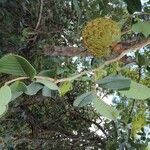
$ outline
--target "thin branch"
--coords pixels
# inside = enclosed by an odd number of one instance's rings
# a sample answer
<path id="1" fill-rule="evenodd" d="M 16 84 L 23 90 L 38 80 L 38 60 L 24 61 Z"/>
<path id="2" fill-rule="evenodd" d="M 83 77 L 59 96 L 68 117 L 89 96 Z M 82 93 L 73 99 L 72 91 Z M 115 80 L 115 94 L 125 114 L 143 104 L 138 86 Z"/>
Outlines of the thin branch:
<path id="1" fill-rule="evenodd" d="M 5 82 L 5 85 L 8 85 L 16 81 L 25 80 L 30 78 L 28 77 L 18 77 L 18 78 L 10 80 L 11 81 Z"/>
<path id="2" fill-rule="evenodd" d="M 107 138 L 107 134 L 100 124 L 95 121 L 89 119 L 84 117 L 77 112 L 79 117 L 86 121 L 87 122 L 94 124 L 96 127 L 97 125 L 97 127 L 99 131 L 100 129 Z"/>
<path id="3" fill-rule="evenodd" d="M 36 76 L 33 78 L 37 79 L 48 80 L 52 82 L 55 82 L 57 80 L 49 77 L 41 76 Z"/>
<path id="4" fill-rule="evenodd" d="M 35 30 L 37 31 L 32 31 L 27 33 L 29 36 L 32 35 L 30 36 L 39 34 L 46 35 L 50 35 L 54 33 L 59 33 L 63 31 L 61 30 L 52 31 L 48 32 L 41 31 Z"/>
<path id="5" fill-rule="evenodd" d="M 31 79 L 28 77 L 18 77 L 18 78 L 10 80 L 11 81 L 5 82 L 5 85 L 8 85 L 16 81 L 26 80 L 27 79 Z M 47 77 L 41 76 L 35 76 L 34 79 L 41 79 L 46 80 L 46 79 L 53 82 L 55 81 L 55 79 Z"/>
<path id="6" fill-rule="evenodd" d="M 39 14 L 38 21 L 36 25 L 35 30 L 37 30 L 39 26 L 41 21 L 43 8 L 44 2 L 44 0 L 41 0 L 40 9 Z"/>
<path id="7" fill-rule="evenodd" d="M 133 30 L 129 29 L 124 31 L 120 34 L 123 35 L 124 35 L 129 33 Z"/>

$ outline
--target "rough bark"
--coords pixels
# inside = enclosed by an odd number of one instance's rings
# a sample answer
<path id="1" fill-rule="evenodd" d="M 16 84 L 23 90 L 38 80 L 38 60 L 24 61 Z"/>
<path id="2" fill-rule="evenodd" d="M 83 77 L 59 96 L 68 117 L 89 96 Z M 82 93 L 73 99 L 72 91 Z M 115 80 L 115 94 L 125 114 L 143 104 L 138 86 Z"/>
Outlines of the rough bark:
<path id="1" fill-rule="evenodd" d="M 42 51 L 44 51 L 44 55 L 47 56 L 62 56 L 66 57 L 83 56 L 88 56 L 92 55 L 83 48 L 75 47 L 69 47 L 53 46 L 48 46 Z M 116 44 L 112 47 L 112 51 L 116 52 L 117 53 L 123 53 L 121 52 L 126 51 L 131 50 L 132 52 L 132 48 L 135 49 L 135 47 L 140 49 L 142 44 L 142 48 L 143 47 L 150 44 L 150 39 L 143 39 L 142 41 L 132 42 L 131 40 L 131 43 L 127 42 L 120 42 Z"/>

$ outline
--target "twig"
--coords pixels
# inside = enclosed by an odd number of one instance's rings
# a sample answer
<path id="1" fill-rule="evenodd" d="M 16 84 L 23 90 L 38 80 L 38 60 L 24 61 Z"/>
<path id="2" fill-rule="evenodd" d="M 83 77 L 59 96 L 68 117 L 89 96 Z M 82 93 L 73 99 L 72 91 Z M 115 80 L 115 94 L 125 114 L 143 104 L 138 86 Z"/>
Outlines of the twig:
<path id="1" fill-rule="evenodd" d="M 126 30 L 121 33 L 121 35 L 124 35 L 131 32 L 133 30 L 130 29 L 128 30 Z"/>
<path id="2" fill-rule="evenodd" d="M 36 76 L 33 78 L 37 79 L 48 80 L 52 82 L 55 82 L 57 80 L 49 77 L 41 76 Z"/>
<path id="3" fill-rule="evenodd" d="M 96 127 L 97 125 L 97 127 L 99 131 L 100 129 L 107 138 L 107 134 L 100 124 L 95 121 L 89 119 L 84 117 L 77 112 L 79 117 L 86 121 L 87 122 L 94 124 Z"/>
<path id="4" fill-rule="evenodd" d="M 16 81 L 25 80 L 25 79 L 29 79 L 29 77 L 18 77 L 18 78 L 10 80 L 11 81 L 5 82 L 5 85 L 8 85 Z"/>
<path id="5" fill-rule="evenodd" d="M 24 80 L 29 79 L 31 78 L 28 77 L 18 77 L 18 78 L 10 80 L 11 81 L 5 82 L 5 85 L 8 85 L 16 81 Z M 52 82 L 56 81 L 55 80 L 55 79 L 47 77 L 41 76 L 35 76 L 34 79 L 37 79 L 48 80 Z"/>
<path id="6" fill-rule="evenodd" d="M 40 9 L 39 14 L 38 21 L 36 25 L 35 30 L 37 30 L 39 26 L 41 21 L 43 8 L 44 2 L 44 0 L 41 0 Z"/>

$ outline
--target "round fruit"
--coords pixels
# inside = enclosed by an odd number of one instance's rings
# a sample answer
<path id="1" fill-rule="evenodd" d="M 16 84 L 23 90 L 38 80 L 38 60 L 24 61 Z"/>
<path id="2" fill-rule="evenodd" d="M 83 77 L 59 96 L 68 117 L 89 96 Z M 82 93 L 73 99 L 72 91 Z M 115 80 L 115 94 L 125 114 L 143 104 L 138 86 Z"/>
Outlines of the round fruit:
<path id="1" fill-rule="evenodd" d="M 116 21 L 111 20 L 113 19 L 101 18 L 97 18 L 87 23 L 87 24 L 84 28 L 82 34 L 84 44 L 86 49 L 93 55 L 97 57 L 99 57 L 108 56 L 108 55 L 110 52 L 110 46 L 114 43 L 118 42 L 120 40 L 121 34 L 120 28 Z"/>

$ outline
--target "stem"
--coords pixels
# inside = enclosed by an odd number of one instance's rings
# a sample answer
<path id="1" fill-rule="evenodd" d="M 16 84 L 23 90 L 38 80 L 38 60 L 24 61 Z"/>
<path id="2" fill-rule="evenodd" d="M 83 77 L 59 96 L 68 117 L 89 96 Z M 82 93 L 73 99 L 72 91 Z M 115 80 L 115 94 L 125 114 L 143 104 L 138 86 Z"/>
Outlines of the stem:
<path id="1" fill-rule="evenodd" d="M 29 77 L 18 77 L 18 78 L 10 80 L 11 81 L 5 82 L 5 86 L 6 85 L 13 83 L 13 82 L 22 80 L 29 79 Z"/>
<path id="2" fill-rule="evenodd" d="M 5 85 L 8 85 L 16 81 L 25 80 L 30 78 L 28 77 L 20 77 L 13 79 L 7 82 L 5 82 Z M 46 79 L 53 82 L 55 81 L 55 79 L 47 77 L 41 76 L 35 76 L 34 79 L 41 79 L 45 80 Z"/>
<path id="3" fill-rule="evenodd" d="M 52 81 L 53 82 L 57 80 L 54 79 L 49 77 L 43 76 L 35 76 L 34 79 L 39 79 Z"/>

